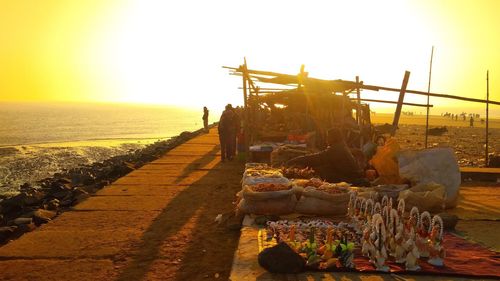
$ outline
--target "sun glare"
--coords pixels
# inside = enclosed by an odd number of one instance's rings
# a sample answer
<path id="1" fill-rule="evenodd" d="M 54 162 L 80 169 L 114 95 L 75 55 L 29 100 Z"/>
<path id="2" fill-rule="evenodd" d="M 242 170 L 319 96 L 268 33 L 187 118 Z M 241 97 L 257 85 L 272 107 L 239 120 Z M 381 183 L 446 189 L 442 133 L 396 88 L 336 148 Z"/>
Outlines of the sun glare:
<path id="1" fill-rule="evenodd" d="M 237 1 L 185 1 L 177 2 L 148 0 L 144 1 L 87 1 L 83 2 L 49 1 L 43 4 L 33 1 L 23 4 L 2 2 L 0 21 L 3 27 L 0 36 L 7 44 L 0 45 L 0 74 L 8 79 L 0 87 L 7 95 L 6 100 L 52 100 L 97 101 L 166 104 L 197 106 L 204 105 L 220 107 L 228 102 L 241 103 L 240 80 L 227 74 L 221 65 L 238 66 L 246 55 L 250 68 L 297 74 L 302 63 L 311 77 L 352 80 L 358 75 L 365 83 L 399 88 L 405 70 L 412 71 L 408 88 L 427 91 L 429 64 L 431 47 L 435 45 L 435 52 L 431 91 L 480 98 L 484 98 L 484 76 L 487 68 L 491 69 L 490 80 L 493 85 L 500 77 L 494 69 L 500 65 L 500 36 L 496 29 L 500 24 L 493 8 L 500 8 L 500 2 L 484 0 L 471 2 L 459 1 L 307 1 L 253 1 L 249 3 Z M 424 103 L 424 97 L 407 96 L 409 102 Z M 374 93 L 375 96 L 393 97 L 386 93 Z M 446 104 L 444 100 L 432 100 L 436 104 Z"/>

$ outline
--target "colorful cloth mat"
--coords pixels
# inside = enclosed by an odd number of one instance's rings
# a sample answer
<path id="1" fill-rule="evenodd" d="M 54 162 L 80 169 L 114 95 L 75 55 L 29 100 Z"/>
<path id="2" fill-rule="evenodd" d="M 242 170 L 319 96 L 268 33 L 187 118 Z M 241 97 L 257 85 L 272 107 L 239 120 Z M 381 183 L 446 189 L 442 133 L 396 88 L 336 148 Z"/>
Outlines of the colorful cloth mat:
<path id="1" fill-rule="evenodd" d="M 445 233 L 444 238 L 444 245 L 446 253 L 446 257 L 444 260 L 445 265 L 442 267 L 436 267 L 428 263 L 426 258 L 419 259 L 419 265 L 423 268 L 419 271 L 406 271 L 404 265 L 398 264 L 390 260 L 386 263 L 390 268 L 390 273 L 401 273 L 423 275 L 443 275 L 463 277 L 475 277 L 500 279 L 500 253 L 492 251 L 475 243 L 466 240 L 450 233 Z M 358 247 L 355 251 L 354 263 L 356 267 L 354 271 L 370 273 L 384 273 L 375 270 L 375 268 L 366 257 L 362 256 Z M 258 234 L 259 252 L 266 248 L 274 246 L 276 244 L 274 240 L 270 241 L 266 241 L 266 229 L 261 229 Z M 353 270 L 339 268 L 332 271 L 353 271 Z"/>

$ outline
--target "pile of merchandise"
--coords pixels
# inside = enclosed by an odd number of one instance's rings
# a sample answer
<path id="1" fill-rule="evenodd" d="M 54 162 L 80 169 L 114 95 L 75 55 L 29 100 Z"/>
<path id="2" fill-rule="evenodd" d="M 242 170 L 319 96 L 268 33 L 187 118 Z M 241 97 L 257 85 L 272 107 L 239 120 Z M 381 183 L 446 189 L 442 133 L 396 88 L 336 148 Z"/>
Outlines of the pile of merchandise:
<path id="1" fill-rule="evenodd" d="M 347 205 L 349 201 L 349 192 L 351 188 L 349 184 L 345 183 L 332 184 L 316 178 L 302 179 L 289 179 L 283 175 L 299 175 L 299 177 L 311 176 L 314 172 L 309 169 L 294 170 L 273 168 L 261 163 L 248 163 L 244 172 L 242 182 L 242 189 L 238 194 L 238 211 L 245 214 L 268 215 L 284 215 L 294 213 L 310 215 L 345 215 L 347 211 Z"/>

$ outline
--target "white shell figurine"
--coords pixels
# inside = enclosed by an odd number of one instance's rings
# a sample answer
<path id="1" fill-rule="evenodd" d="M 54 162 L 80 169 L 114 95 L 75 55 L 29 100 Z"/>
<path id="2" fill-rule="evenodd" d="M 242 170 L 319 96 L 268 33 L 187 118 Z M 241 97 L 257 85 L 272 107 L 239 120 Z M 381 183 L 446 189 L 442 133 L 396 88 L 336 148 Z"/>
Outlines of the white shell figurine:
<path id="1" fill-rule="evenodd" d="M 404 227 L 403 223 L 399 220 L 398 216 L 397 211 L 393 209 L 391 213 L 392 217 L 394 217 L 393 219 L 391 218 L 391 224 L 393 224 L 393 228 L 395 228 L 394 233 L 395 233 L 393 239 L 394 247 L 393 254 L 396 263 L 404 263 L 406 260 L 406 250 L 403 244 L 404 244 Z"/>
<path id="2" fill-rule="evenodd" d="M 444 248 L 442 244 L 443 240 L 443 222 L 440 216 L 435 215 L 432 220 L 432 227 L 430 235 L 430 239 L 429 256 L 428 263 L 439 267 L 444 265 L 444 261 L 445 253 Z"/>
<path id="3" fill-rule="evenodd" d="M 400 221 L 401 222 L 403 222 L 405 209 L 405 203 L 404 199 L 399 199 L 398 202 L 397 210 Z"/>
<path id="4" fill-rule="evenodd" d="M 378 202 L 376 202 L 373 209 L 373 215 L 376 214 L 381 214 L 382 210 L 381 204 Z"/>
<path id="5" fill-rule="evenodd" d="M 405 244 L 405 247 L 408 252 L 406 256 L 405 266 L 406 270 L 411 271 L 417 271 L 421 269 L 421 268 L 418 264 L 418 260 L 420 256 L 418 249 L 416 246 L 415 241 L 415 234 L 413 231 L 411 234 L 410 232 L 410 237 Z"/>
<path id="6" fill-rule="evenodd" d="M 375 254 L 374 252 L 373 262 L 375 266 L 377 271 L 389 272 L 389 267 L 385 263 L 387 256 L 386 248 L 385 244 L 386 236 L 386 231 L 383 219 L 380 214 L 375 214 L 373 217 L 374 231 L 376 238 L 376 240 L 374 244 L 375 248 Z"/>
<path id="7" fill-rule="evenodd" d="M 375 249 L 372 242 L 372 226 L 370 225 L 366 225 L 364 231 L 363 230 L 362 243 L 362 254 L 363 256 L 371 258 L 372 254 L 373 254 Z"/>
<path id="8" fill-rule="evenodd" d="M 371 225 L 372 218 L 374 210 L 374 203 L 372 199 L 367 199 L 365 205 L 365 211 L 366 223 L 367 225 Z"/>
<path id="9" fill-rule="evenodd" d="M 354 215 L 354 211 L 356 199 L 357 195 L 356 192 L 352 191 L 350 193 L 350 199 L 348 205 L 348 216 L 352 218 Z"/>
<path id="10" fill-rule="evenodd" d="M 419 211 L 417 207 L 413 207 L 410 212 L 410 215 L 407 221 L 406 220 L 405 231 L 405 239 L 409 239 L 409 237 L 413 234 L 411 233 L 415 233 L 418 225 L 419 225 L 419 221 L 420 217 Z"/>
<path id="11" fill-rule="evenodd" d="M 429 212 L 428 211 L 424 211 L 421 215 L 420 217 L 420 221 L 418 226 L 418 230 L 416 240 L 416 244 L 420 252 L 420 256 L 423 257 L 429 257 L 429 247 L 430 243 L 429 236 L 431 230 L 432 224 L 431 216 Z"/>

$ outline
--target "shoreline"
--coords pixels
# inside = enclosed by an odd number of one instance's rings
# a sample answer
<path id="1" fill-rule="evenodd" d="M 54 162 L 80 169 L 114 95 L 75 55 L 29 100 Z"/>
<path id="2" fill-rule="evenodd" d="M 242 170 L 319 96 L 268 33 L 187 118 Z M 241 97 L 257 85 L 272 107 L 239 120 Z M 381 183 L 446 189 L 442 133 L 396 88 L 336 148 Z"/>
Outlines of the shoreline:
<path id="1" fill-rule="evenodd" d="M 0 195 L 0 245 L 17 238 L 43 224 L 88 198 L 97 191 L 118 179 L 150 162 L 159 158 L 167 152 L 191 139 L 204 133 L 204 128 L 191 132 L 185 131 L 167 140 L 157 141 L 131 153 L 112 157 L 103 161 L 74 168 L 64 172 L 54 174 L 50 177 L 39 180 L 33 185 L 26 183 L 21 186 L 18 194 L 9 197 Z M 208 126 L 212 128 L 215 124 Z"/>

